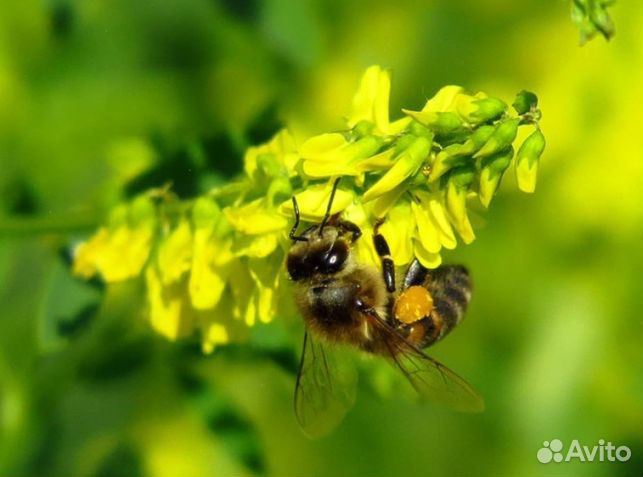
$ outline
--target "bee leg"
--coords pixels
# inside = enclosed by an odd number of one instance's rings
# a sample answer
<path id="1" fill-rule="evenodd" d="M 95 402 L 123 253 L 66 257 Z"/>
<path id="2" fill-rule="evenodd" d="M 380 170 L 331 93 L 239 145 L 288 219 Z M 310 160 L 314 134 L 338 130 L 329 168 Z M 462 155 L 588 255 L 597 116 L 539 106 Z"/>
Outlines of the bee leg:
<path id="1" fill-rule="evenodd" d="M 403 289 L 406 289 L 412 286 L 421 286 L 424 282 L 426 278 L 429 271 L 415 258 L 407 270 L 404 278 L 403 285 Z"/>
<path id="2" fill-rule="evenodd" d="M 351 233 L 352 233 L 352 238 L 353 242 L 354 242 L 361 237 L 362 233 L 361 229 L 355 224 L 351 222 L 347 221 L 340 221 L 338 225 L 342 228 Z"/>
<path id="3" fill-rule="evenodd" d="M 375 224 L 374 231 L 373 240 L 376 251 L 378 255 L 381 259 L 382 265 L 383 278 L 388 292 L 391 293 L 395 292 L 396 288 L 395 283 L 395 266 L 390 253 L 390 249 L 383 235 L 379 234 L 379 228 L 383 222 L 382 218 Z"/>

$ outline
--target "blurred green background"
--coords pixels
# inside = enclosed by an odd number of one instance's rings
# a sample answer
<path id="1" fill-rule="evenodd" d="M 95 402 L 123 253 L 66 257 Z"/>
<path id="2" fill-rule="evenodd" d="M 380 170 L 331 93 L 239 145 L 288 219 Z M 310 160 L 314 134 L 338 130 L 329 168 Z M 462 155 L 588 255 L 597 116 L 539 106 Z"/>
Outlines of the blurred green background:
<path id="1" fill-rule="evenodd" d="M 188 0 L 27 0 L 0 4 L 0 475 L 233 476 L 641 475 L 643 464 L 642 186 L 643 172 L 643 3 L 621 0 L 612 9 L 618 33 L 609 44 L 599 37 L 580 49 L 567 1 L 454 1 Z M 431 352 L 468 379 L 487 400 L 486 413 L 470 416 L 415 402 L 407 393 L 387 393 L 378 383 L 386 365 L 374 363 L 363 377 L 356 407 L 333 436 L 311 442 L 300 433 L 292 413 L 293 376 L 303 325 L 289 318 L 254 328 L 249 344 L 225 347 L 205 357 L 194 343 L 170 343 L 153 334 L 145 321 L 142 283 L 134 281 L 105 289 L 98 283 L 84 283 L 70 278 L 66 259 L 70 246 L 87 236 L 116 202 L 171 179 L 182 197 L 192 196 L 239 173 L 244 148 L 264 140 L 284 124 L 300 135 L 340 129 L 362 70 L 375 62 L 393 70 L 392 109 L 419 108 L 441 85 L 458 84 L 510 100 L 522 88 L 538 92 L 544 116 L 541 124 L 548 142 L 535 195 L 520 194 L 509 176 L 472 244 L 445 255 L 446 261 L 466 263 L 477 285 L 467 322 Z M 592 446 L 600 439 L 632 448 L 630 462 L 539 464 L 535 452 L 553 437 Z"/>

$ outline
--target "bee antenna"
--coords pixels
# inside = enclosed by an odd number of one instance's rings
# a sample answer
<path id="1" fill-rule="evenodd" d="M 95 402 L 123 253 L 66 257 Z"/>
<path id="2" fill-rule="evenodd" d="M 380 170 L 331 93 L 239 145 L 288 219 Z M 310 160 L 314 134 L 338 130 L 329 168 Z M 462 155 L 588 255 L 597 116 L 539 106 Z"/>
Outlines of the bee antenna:
<path id="1" fill-rule="evenodd" d="M 289 238 L 294 241 L 309 241 L 306 237 L 299 235 L 295 235 L 300 222 L 300 212 L 298 206 L 297 199 L 293 195 L 292 200 L 295 218 L 295 222 L 289 234 Z"/>
<path id="2" fill-rule="evenodd" d="M 332 208 L 332 206 L 334 199 L 341 177 L 338 177 L 335 181 L 331 192 L 327 208 L 324 216 L 320 224 L 319 235 L 322 236 L 324 227 L 325 227 L 330 217 L 330 213 Z"/>

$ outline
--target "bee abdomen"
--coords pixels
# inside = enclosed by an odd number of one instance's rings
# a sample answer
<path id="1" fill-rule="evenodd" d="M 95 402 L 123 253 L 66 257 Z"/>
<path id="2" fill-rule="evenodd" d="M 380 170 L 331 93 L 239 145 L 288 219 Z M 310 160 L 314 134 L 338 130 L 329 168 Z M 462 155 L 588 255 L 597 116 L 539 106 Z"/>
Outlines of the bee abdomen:
<path id="1" fill-rule="evenodd" d="M 408 326 L 408 339 L 421 348 L 427 347 L 443 338 L 456 326 L 460 323 L 464 316 L 471 297 L 471 281 L 467 270 L 461 266 L 442 266 L 433 270 L 429 270 L 421 285 L 432 295 L 433 307 L 430 314 L 422 319 Z"/>
<path id="2" fill-rule="evenodd" d="M 440 332 L 435 338 L 436 341 L 444 337 L 456 326 L 460 323 L 464 316 L 471 297 L 471 281 L 467 270 L 462 266 L 441 266 L 434 270 L 430 270 L 425 280 L 425 285 L 433 297 L 434 307 L 433 315 L 434 326 L 440 322 Z"/>

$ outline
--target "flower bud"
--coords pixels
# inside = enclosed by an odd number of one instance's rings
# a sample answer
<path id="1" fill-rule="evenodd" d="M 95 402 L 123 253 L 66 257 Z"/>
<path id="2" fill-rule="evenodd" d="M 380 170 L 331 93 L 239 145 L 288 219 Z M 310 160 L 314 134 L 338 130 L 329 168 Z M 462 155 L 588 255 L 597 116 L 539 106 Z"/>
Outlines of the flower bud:
<path id="1" fill-rule="evenodd" d="M 545 147 L 545 139 L 540 129 L 536 129 L 531 135 L 527 137 L 519 149 L 516 158 L 516 175 L 518 186 L 523 192 L 534 192 L 536 184 L 537 171 L 539 159 L 543 152 Z"/>
<path id="2" fill-rule="evenodd" d="M 430 112 L 422 111 L 418 112 L 403 110 L 403 111 L 423 125 L 434 131 L 436 135 L 448 135 L 460 129 L 465 125 L 457 114 L 453 112 Z"/>
<path id="3" fill-rule="evenodd" d="M 374 128 L 374 124 L 367 120 L 360 120 L 353 128 L 353 132 L 356 136 L 361 137 L 371 134 Z"/>
<path id="4" fill-rule="evenodd" d="M 207 197 L 199 197 L 195 202 L 192 208 L 192 219 L 195 229 L 206 229 L 210 230 L 214 227 L 221 216 L 222 213 L 220 208 L 214 200 L 206 196 Z"/>
<path id="5" fill-rule="evenodd" d="M 471 156 L 466 156 L 460 153 L 464 146 L 460 144 L 453 144 L 448 146 L 437 154 L 432 164 L 428 179 L 429 182 L 434 182 L 451 169 L 460 166 L 465 165 L 472 160 Z"/>
<path id="6" fill-rule="evenodd" d="M 448 211 L 457 222 L 462 222 L 466 213 L 465 205 L 466 197 L 468 191 L 475 178 L 475 166 L 461 166 L 452 170 L 449 175 L 447 181 L 447 186 L 446 203 Z"/>
<path id="7" fill-rule="evenodd" d="M 500 183 L 502 176 L 509 165 L 513 156 L 514 150 L 510 147 L 485 158 L 481 161 L 481 166 L 479 190 L 479 197 L 482 204 L 486 207 L 488 207 Z"/>
<path id="8" fill-rule="evenodd" d="M 383 139 L 377 136 L 365 136 L 353 142 L 347 142 L 343 135 L 336 133 L 318 135 L 308 140 L 301 146 L 300 151 L 301 156 L 304 160 L 303 165 L 303 170 L 306 175 L 314 178 L 344 175 L 357 175 L 361 173 L 355 166 L 358 161 L 372 156 L 379 150 L 383 143 Z"/>
<path id="9" fill-rule="evenodd" d="M 520 119 L 516 118 L 512 118 L 501 122 L 496 128 L 492 135 L 484 145 L 473 157 L 476 158 L 488 156 L 506 148 L 511 145 L 516 136 Z"/>
<path id="10" fill-rule="evenodd" d="M 394 164 L 371 188 L 367 190 L 363 197 L 364 202 L 370 201 L 391 190 L 410 176 L 416 173 L 428 156 L 432 143 L 432 137 L 416 137 L 408 148 L 399 155 Z"/>
<path id="11" fill-rule="evenodd" d="M 153 201 L 149 197 L 142 195 L 133 200 L 129 208 L 129 223 L 133 228 L 150 226 L 156 222 L 156 208 Z"/>
<path id="12" fill-rule="evenodd" d="M 453 111 L 456 98 L 464 92 L 463 87 L 452 85 L 448 85 L 443 87 L 430 99 L 426 103 L 421 112 L 438 112 Z"/>
<path id="13" fill-rule="evenodd" d="M 457 104 L 457 111 L 463 120 L 471 124 L 478 124 L 494 120 L 502 115 L 507 110 L 507 105 L 502 101 L 496 98 L 489 97 L 480 93 L 474 96 L 460 95 Z"/>
<path id="14" fill-rule="evenodd" d="M 522 115 L 537 107 L 538 101 L 538 97 L 533 93 L 525 90 L 521 90 L 517 95 L 512 105 L 518 114 Z"/>
<path id="15" fill-rule="evenodd" d="M 446 206 L 456 229 L 465 243 L 471 243 L 475 238 L 473 231 L 466 212 L 466 200 L 469 189 L 475 178 L 475 166 L 463 166 L 452 170 L 449 175 L 447 184 L 446 199 Z"/>
<path id="16" fill-rule="evenodd" d="M 463 145 L 460 151 L 460 154 L 467 155 L 476 153 L 490 138 L 493 134 L 496 128 L 491 125 L 483 125 L 474 130 L 474 131 Z"/>

